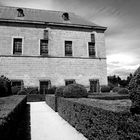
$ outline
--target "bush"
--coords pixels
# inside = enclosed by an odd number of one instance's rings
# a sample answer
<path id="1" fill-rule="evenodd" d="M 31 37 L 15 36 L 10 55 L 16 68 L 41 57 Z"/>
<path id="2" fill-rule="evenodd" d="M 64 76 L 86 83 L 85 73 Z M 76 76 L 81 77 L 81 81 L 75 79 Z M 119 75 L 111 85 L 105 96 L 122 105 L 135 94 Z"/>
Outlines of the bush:
<path id="1" fill-rule="evenodd" d="M 130 101 L 131 99 L 132 103 L 130 110 L 132 114 L 140 114 L 140 66 L 135 72 L 131 80 L 130 79 L 129 87 Z"/>
<path id="2" fill-rule="evenodd" d="M 11 86 L 11 81 L 9 79 L 2 75 L 0 78 L 0 97 L 2 97 L 12 95 Z"/>
<path id="3" fill-rule="evenodd" d="M 122 88 L 118 90 L 118 94 L 129 94 L 129 90 L 126 88 Z"/>
<path id="4" fill-rule="evenodd" d="M 53 87 L 49 88 L 47 94 L 55 94 L 56 88 L 54 85 Z"/>
<path id="5" fill-rule="evenodd" d="M 21 90 L 16 94 L 21 95 L 27 95 L 27 92 L 25 90 Z"/>
<path id="6" fill-rule="evenodd" d="M 57 87 L 55 92 L 55 96 L 58 97 L 63 97 L 63 93 L 65 86 L 59 86 L 61 87 Z"/>
<path id="7" fill-rule="evenodd" d="M 63 92 L 63 96 L 67 98 L 81 98 L 79 97 L 83 98 L 81 97 L 87 97 L 88 95 L 88 93 L 86 89 L 83 85 L 77 84 L 69 84 L 71 85 L 67 85 L 64 89 Z"/>
<path id="8" fill-rule="evenodd" d="M 21 87 L 17 86 L 14 86 L 10 89 L 12 90 L 12 94 L 15 95 L 21 90 Z"/>
<path id="9" fill-rule="evenodd" d="M 110 90 L 111 90 L 109 86 L 102 86 L 101 88 L 101 92 L 110 92 Z"/>
<path id="10" fill-rule="evenodd" d="M 27 87 L 22 90 L 24 90 L 28 93 L 26 94 L 38 94 L 39 93 L 38 88 L 39 87 Z"/>
<path id="11" fill-rule="evenodd" d="M 121 88 L 119 87 L 115 87 L 111 90 L 114 92 L 118 92 Z"/>

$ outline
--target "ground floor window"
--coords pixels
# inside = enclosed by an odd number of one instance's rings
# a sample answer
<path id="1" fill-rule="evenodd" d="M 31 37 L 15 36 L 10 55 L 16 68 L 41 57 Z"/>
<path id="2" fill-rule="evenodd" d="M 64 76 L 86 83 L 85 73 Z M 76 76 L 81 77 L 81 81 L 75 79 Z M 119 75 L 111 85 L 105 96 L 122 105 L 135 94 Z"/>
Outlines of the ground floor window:
<path id="1" fill-rule="evenodd" d="M 70 84 L 76 83 L 75 79 L 68 79 L 70 80 L 65 80 L 65 84 L 66 86 Z"/>
<path id="2" fill-rule="evenodd" d="M 48 89 L 50 88 L 51 84 L 50 80 L 40 80 L 40 94 L 47 94 Z"/>
<path id="3" fill-rule="evenodd" d="M 11 86 L 14 87 L 12 86 L 17 86 L 21 88 L 23 85 L 23 80 L 11 80 Z"/>
<path id="4" fill-rule="evenodd" d="M 99 80 L 97 79 L 92 79 L 88 80 L 90 81 L 90 92 L 99 92 Z"/>

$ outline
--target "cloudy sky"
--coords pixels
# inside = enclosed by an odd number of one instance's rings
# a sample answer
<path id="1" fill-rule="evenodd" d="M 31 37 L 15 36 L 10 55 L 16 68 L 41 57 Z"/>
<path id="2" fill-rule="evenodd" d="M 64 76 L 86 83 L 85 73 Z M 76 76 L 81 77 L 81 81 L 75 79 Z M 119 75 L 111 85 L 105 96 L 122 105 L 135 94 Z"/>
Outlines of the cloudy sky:
<path id="1" fill-rule="evenodd" d="M 73 12 L 81 16 L 91 20 L 93 22 L 100 25 L 108 27 L 107 31 L 106 32 L 106 45 L 107 57 L 108 71 L 108 75 L 112 75 L 115 74 L 120 76 L 124 79 L 130 72 L 134 72 L 134 71 L 138 66 L 139 68 L 140 60 L 140 6 L 140 0 L 0 0 L 0 5 L 25 7 L 42 9 L 68 11 Z"/>

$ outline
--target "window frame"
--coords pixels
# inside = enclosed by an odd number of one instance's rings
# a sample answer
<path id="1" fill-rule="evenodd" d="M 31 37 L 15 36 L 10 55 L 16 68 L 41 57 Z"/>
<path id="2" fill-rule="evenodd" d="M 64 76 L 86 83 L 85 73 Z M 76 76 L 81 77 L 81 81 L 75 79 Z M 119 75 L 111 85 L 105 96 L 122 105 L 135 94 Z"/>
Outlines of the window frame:
<path id="1" fill-rule="evenodd" d="M 73 42 L 69 40 L 65 40 L 64 43 L 64 53 L 65 57 L 72 57 L 73 55 L 73 47 L 72 46 Z M 69 55 L 70 54 L 66 54 L 66 42 L 71 42 L 71 54 Z"/>
<path id="2" fill-rule="evenodd" d="M 95 43 L 93 42 L 89 42 L 87 43 L 88 55 L 89 57 L 93 58 L 97 57 L 97 53 Z M 90 55 L 89 47 L 89 43 L 93 43 L 94 45 L 95 55 Z"/>
<path id="3" fill-rule="evenodd" d="M 39 52 L 40 56 L 48 56 L 49 54 L 49 45 L 48 47 L 49 42 L 48 39 L 40 39 L 39 42 Z M 43 53 L 42 55 L 41 50 L 41 41 L 43 40 L 47 41 L 47 48 L 48 52 L 47 53 Z"/>
<path id="4" fill-rule="evenodd" d="M 12 87 L 12 83 L 15 82 L 20 82 L 21 84 L 21 89 L 24 85 L 24 81 L 20 79 L 11 79 L 11 85 Z"/>
<path id="5" fill-rule="evenodd" d="M 12 39 L 12 47 L 11 54 L 14 55 L 23 55 L 24 47 L 23 48 L 24 44 L 24 37 L 20 36 L 13 36 Z M 21 53 L 14 53 L 14 39 L 21 39 L 22 40 Z"/>

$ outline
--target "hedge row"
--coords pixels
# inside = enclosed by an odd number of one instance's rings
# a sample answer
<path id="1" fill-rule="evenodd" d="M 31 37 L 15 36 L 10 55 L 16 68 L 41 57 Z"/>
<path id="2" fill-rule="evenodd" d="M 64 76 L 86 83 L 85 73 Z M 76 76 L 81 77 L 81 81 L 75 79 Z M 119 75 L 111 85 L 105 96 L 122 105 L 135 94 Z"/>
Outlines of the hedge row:
<path id="1" fill-rule="evenodd" d="M 113 140 L 124 139 L 139 139 L 140 137 L 140 116 L 136 116 L 134 119 L 129 112 L 127 107 L 120 106 L 116 107 L 116 105 L 112 106 L 112 104 L 106 104 L 101 102 L 101 99 L 99 103 L 98 100 L 82 98 L 80 99 L 76 99 L 59 97 L 58 99 L 57 97 L 57 110 L 60 116 L 63 118 L 67 121 L 80 132 L 86 136 L 89 140 L 95 140 L 93 139 L 100 140 L 110 140 L 115 139 Z M 47 94 L 46 99 L 46 101 L 54 110 L 55 106 L 55 96 L 48 96 Z"/>
<path id="2" fill-rule="evenodd" d="M 26 106 L 26 100 L 27 102 L 26 96 L 20 95 L 22 96 L 13 95 L 15 96 L 12 96 L 0 98 L 0 138 L 1 140 L 5 140 L 9 139 L 8 140 L 12 139 L 13 136 L 14 138 L 16 126 L 18 121 L 20 118 L 20 117 L 24 111 L 24 110 Z"/>
<path id="3" fill-rule="evenodd" d="M 57 112 L 57 97 L 54 95 L 46 95 L 46 99 L 45 99 L 47 104 L 55 111 Z"/>

